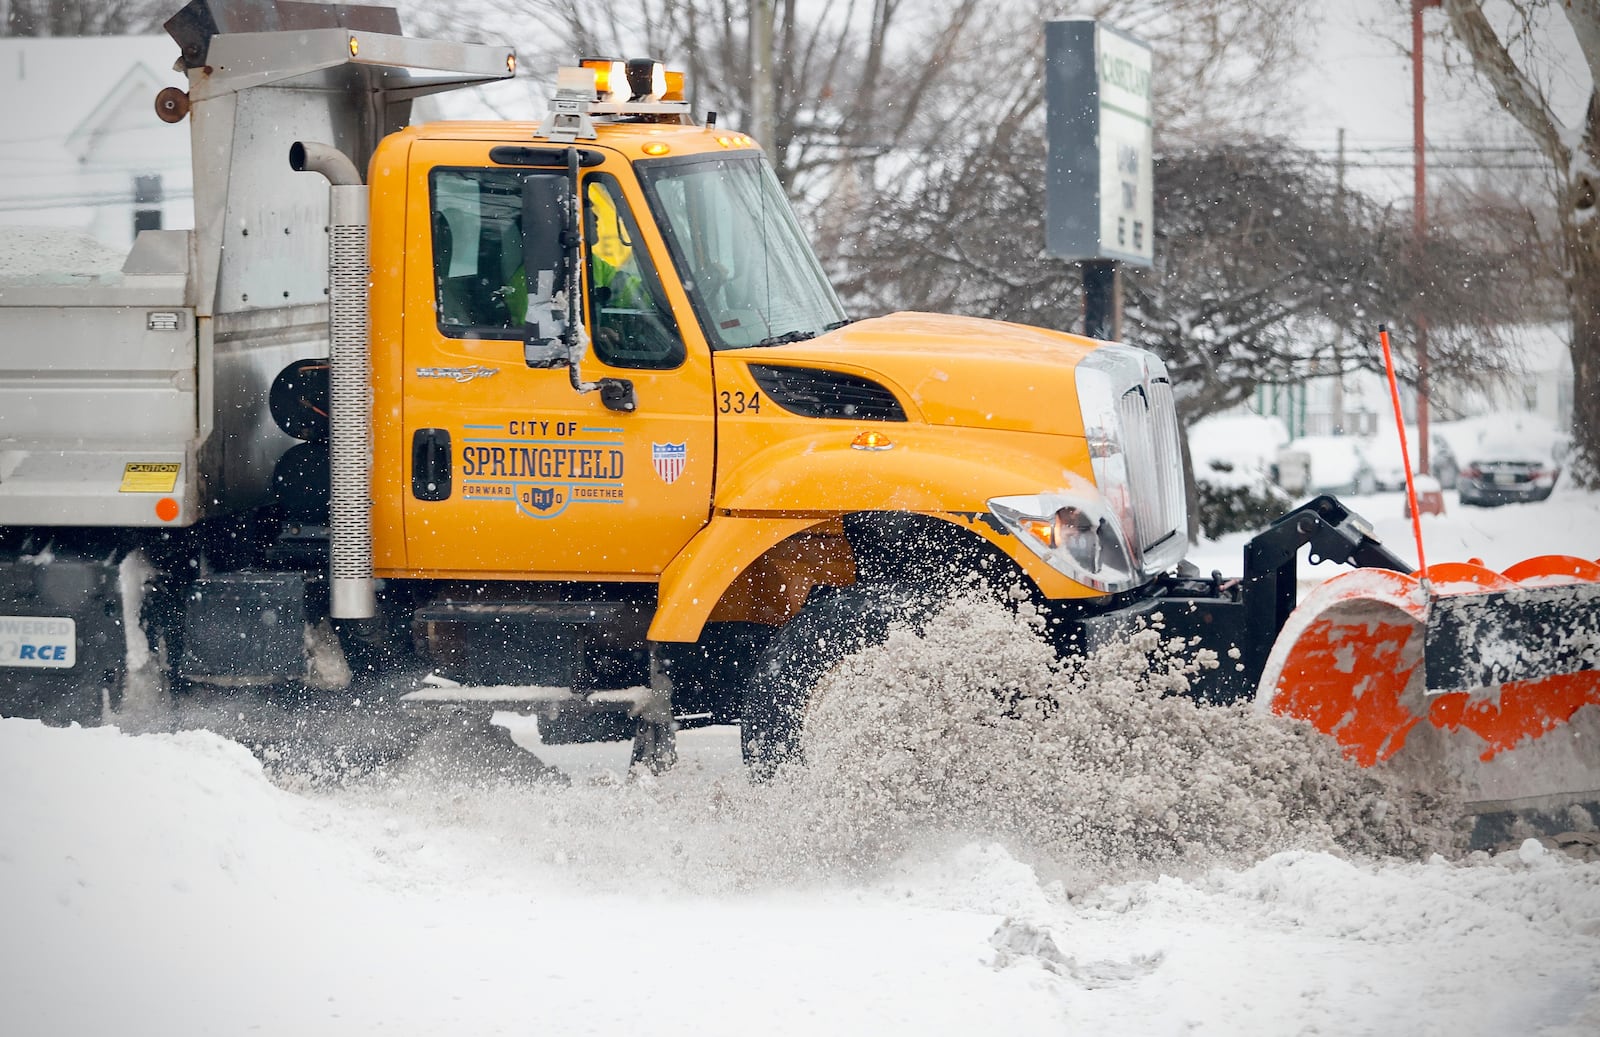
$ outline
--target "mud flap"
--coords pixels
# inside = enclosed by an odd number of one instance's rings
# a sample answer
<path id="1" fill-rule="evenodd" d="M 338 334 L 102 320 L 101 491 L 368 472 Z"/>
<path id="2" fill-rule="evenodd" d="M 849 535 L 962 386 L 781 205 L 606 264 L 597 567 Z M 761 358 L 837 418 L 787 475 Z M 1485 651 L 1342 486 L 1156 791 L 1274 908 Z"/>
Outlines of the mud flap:
<path id="1" fill-rule="evenodd" d="M 0 714 L 44 720 L 52 724 L 96 724 L 102 721 L 104 705 L 118 706 L 127 654 L 118 556 L 114 551 L 102 557 L 77 557 L 47 550 L 35 556 L 0 559 Z"/>

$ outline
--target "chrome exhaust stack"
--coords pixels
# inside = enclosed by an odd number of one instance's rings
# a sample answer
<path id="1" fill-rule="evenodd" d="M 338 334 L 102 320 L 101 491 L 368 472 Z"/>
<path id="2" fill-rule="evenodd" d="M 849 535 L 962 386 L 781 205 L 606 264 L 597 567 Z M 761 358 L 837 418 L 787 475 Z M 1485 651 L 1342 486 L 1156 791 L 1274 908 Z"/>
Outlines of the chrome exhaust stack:
<path id="1" fill-rule="evenodd" d="M 320 173 L 330 182 L 329 258 L 330 615 L 339 619 L 369 619 L 376 615 L 372 554 L 370 480 L 372 435 L 368 294 L 370 272 L 368 258 L 369 195 L 352 160 L 333 146 L 312 142 L 295 142 L 289 152 L 293 170 Z"/>

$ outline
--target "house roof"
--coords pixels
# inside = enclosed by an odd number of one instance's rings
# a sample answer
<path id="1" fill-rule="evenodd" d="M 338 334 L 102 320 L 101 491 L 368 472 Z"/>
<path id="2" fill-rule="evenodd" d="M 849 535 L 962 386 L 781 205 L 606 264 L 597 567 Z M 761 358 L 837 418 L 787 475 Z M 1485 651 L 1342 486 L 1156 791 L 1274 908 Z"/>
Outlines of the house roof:
<path id="1" fill-rule="evenodd" d="M 144 36 L 0 38 L 0 95 L 10 103 L 0 104 L 0 154 L 65 149 L 69 136 L 82 130 L 137 67 L 157 87 L 170 85 L 187 88 L 186 78 L 171 68 L 180 50 L 165 34 Z"/>
<path id="2" fill-rule="evenodd" d="M 163 124 L 154 112 L 154 96 L 163 86 L 187 87 L 186 77 L 171 68 L 180 51 L 169 37 L 152 35 L 131 37 L 72 37 L 0 38 L 0 225 L 47 223 L 86 227 L 109 205 L 130 205 L 129 176 L 157 173 L 168 180 L 167 191 L 181 196 L 190 178 L 188 127 Z"/>

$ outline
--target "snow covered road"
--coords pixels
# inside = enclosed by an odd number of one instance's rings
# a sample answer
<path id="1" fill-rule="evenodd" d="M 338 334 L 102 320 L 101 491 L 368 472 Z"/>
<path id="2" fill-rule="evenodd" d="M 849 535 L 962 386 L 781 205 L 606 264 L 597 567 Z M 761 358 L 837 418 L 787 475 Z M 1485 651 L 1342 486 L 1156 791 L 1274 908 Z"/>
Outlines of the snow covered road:
<path id="1" fill-rule="evenodd" d="M 1185 730 L 1193 774 L 1153 750 L 1150 710 L 1106 718 L 1118 752 L 1143 769 L 1137 789 L 1114 769 L 1067 774 L 1041 755 L 984 771 L 981 753 L 923 775 L 926 813 L 852 797 L 803 799 L 792 785 L 749 786 L 738 765 L 737 733 L 724 727 L 684 733 L 680 767 L 659 779 L 625 780 L 626 746 L 550 748 L 572 785 L 493 784 L 427 768 L 374 775 L 343 785 L 272 784 L 247 750 L 206 732 L 137 736 L 0 719 L 0 1029 L 8 1035 L 145 1034 L 981 1034 L 1600 1034 L 1600 868 L 1527 843 L 1491 857 L 1368 856 L 1334 850 L 1307 805 L 1324 802 L 1340 824 L 1373 817 L 1373 801 L 1329 780 L 1310 790 L 1285 761 L 1243 758 L 1260 732 L 1228 740 L 1198 721 Z M 1594 495 L 1558 494 L 1549 504 L 1431 517 L 1424 527 L 1476 554 L 1548 548 L 1600 556 L 1600 519 Z M 1026 814 L 1134 797 L 1141 808 L 1081 830 L 1118 853 L 1077 861 L 1073 841 Z M 931 686 L 972 671 L 971 651 L 957 646 L 943 669 L 919 655 L 878 659 Z M 1234 831 L 1201 831 L 1171 810 L 1199 797 Z M 1257 796 L 1240 775 L 1290 776 Z M 1167 824 L 1205 852 L 1175 850 Z M 981 832 L 934 821 L 979 816 Z M 1007 799 L 985 785 L 1014 792 L 1026 781 L 1034 797 Z M 877 787 L 894 788 L 894 772 L 870 773 Z"/>
<path id="2" fill-rule="evenodd" d="M 274 788 L 245 750 L 207 733 L 137 737 L 0 720 L 0 900 L 0 992 L 10 1034 L 923 1033 L 1593 1033 L 1600 1029 L 1600 867 L 1529 847 L 1457 862 L 1345 859 L 1319 852 L 1281 851 L 1247 866 L 1069 889 L 997 842 L 934 838 L 866 873 L 766 869 L 799 834 L 783 825 L 740 826 L 753 793 L 727 765 L 731 738 L 717 729 L 685 737 L 685 767 L 655 783 L 604 782 L 598 765 L 569 788 L 481 787 L 413 775 L 326 793 Z M 739 800 L 733 823 L 718 816 L 717 803 Z"/>

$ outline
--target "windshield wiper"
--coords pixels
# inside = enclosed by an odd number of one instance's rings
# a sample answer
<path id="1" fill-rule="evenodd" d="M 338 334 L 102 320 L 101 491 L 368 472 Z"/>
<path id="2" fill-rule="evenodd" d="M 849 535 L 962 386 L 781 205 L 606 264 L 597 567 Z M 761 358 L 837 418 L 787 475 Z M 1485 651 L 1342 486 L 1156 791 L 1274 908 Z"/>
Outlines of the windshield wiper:
<path id="1" fill-rule="evenodd" d="M 793 330 L 787 332 L 767 337 L 754 343 L 755 347 L 771 346 L 804 341 L 814 338 L 819 333 L 812 331 Z"/>

